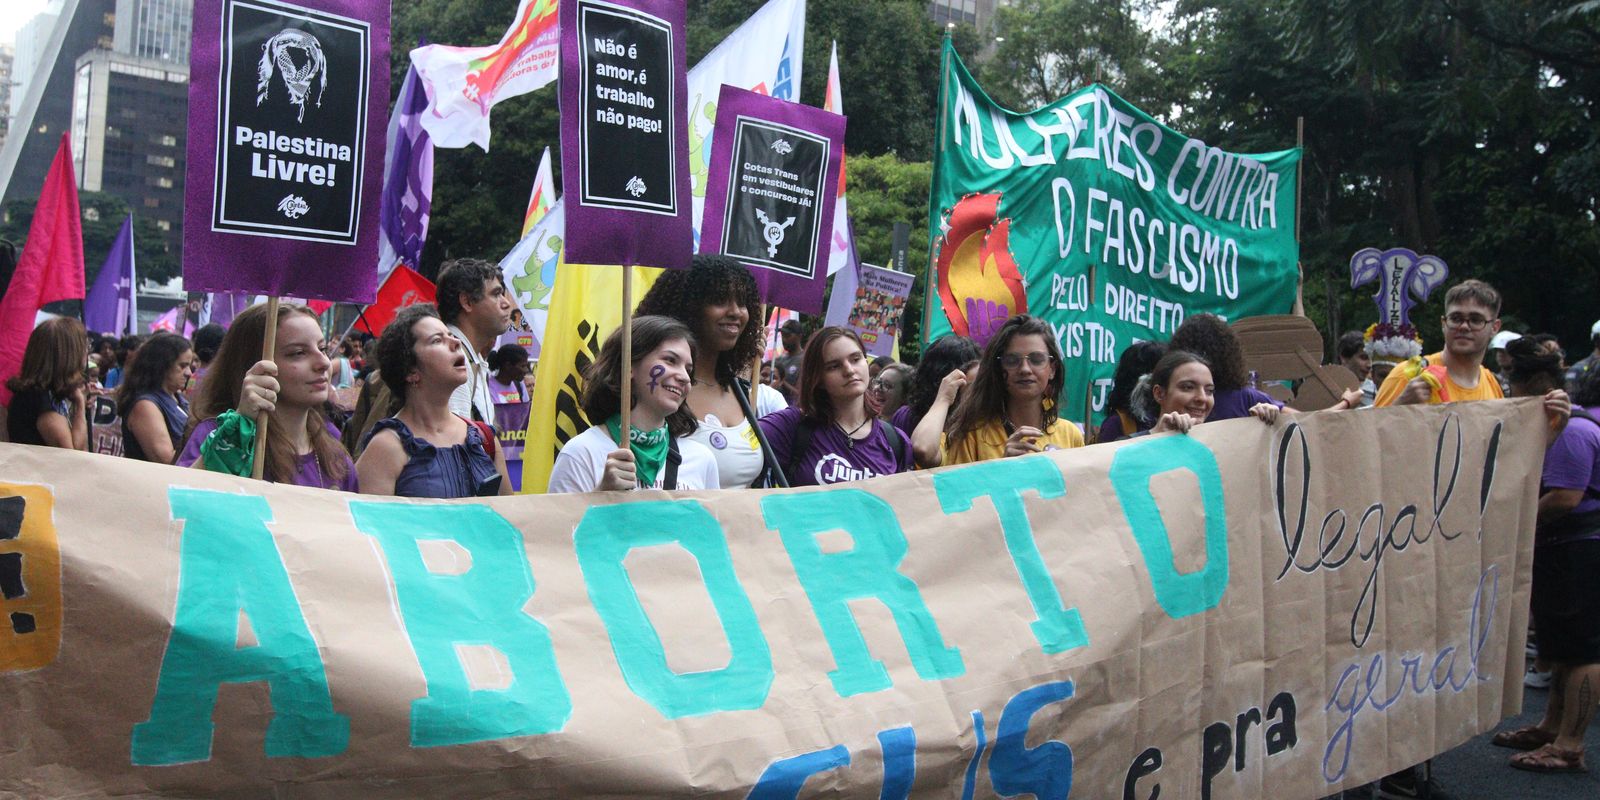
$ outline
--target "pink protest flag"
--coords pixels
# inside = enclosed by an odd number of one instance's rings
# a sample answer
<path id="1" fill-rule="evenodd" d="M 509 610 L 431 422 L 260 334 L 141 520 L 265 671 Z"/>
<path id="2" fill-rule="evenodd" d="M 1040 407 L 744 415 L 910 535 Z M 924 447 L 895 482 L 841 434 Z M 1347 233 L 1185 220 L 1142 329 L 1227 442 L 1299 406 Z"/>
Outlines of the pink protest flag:
<path id="1" fill-rule="evenodd" d="M 528 234 L 549 211 L 554 206 L 556 191 L 553 182 L 550 149 L 545 147 L 532 189 L 529 203 L 521 231 L 520 238 L 526 238 Z"/>
<path id="2" fill-rule="evenodd" d="M 67 299 L 82 299 L 85 295 L 85 275 L 80 210 L 68 133 L 64 133 L 41 192 L 23 251 L 0 305 L 0 404 L 9 405 L 12 393 L 2 385 L 18 373 L 37 312 L 43 305 Z"/>
<path id="3" fill-rule="evenodd" d="M 172 332 L 176 333 L 183 318 L 185 306 L 179 304 L 160 316 L 149 324 L 149 332 L 153 333 L 159 331 Z"/>
<path id="4" fill-rule="evenodd" d="M 488 152 L 490 139 L 489 112 L 501 100 L 534 91 L 552 82 L 557 78 L 559 29 L 557 23 L 558 0 L 521 0 L 512 26 L 497 45 L 481 47 L 424 46 L 411 51 L 410 57 L 428 97 L 428 107 L 420 120 L 436 147 L 460 148 L 473 143 Z"/>
<path id="5" fill-rule="evenodd" d="M 851 264 L 853 245 L 852 234 L 849 228 L 846 192 L 846 160 L 841 150 L 837 198 L 829 246 L 828 275 L 832 276 L 843 267 Z M 837 43 L 833 41 L 830 57 L 830 64 L 825 93 L 824 110 L 843 115 L 839 67 L 837 55 Z"/>

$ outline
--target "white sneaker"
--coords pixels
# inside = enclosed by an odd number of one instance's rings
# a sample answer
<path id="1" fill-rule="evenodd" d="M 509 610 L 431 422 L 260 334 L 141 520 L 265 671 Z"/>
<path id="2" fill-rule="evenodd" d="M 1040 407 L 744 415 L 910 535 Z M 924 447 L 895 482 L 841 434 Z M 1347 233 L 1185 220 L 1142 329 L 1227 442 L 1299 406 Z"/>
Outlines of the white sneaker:
<path id="1" fill-rule="evenodd" d="M 1530 666 L 1525 674 L 1524 683 L 1525 687 L 1535 689 L 1548 689 L 1552 681 L 1552 672 L 1539 672 Z"/>

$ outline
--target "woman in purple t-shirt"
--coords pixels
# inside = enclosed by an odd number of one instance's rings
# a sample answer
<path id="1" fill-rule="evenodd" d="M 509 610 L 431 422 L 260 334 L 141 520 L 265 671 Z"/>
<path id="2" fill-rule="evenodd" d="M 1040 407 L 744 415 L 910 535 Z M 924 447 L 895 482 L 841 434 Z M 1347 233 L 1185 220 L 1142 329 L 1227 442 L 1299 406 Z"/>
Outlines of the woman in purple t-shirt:
<path id="1" fill-rule="evenodd" d="M 322 412 L 330 394 L 330 361 L 323 351 L 323 336 L 317 315 L 306 306 L 285 304 L 279 305 L 272 360 L 260 360 L 268 321 L 266 304 L 257 304 L 236 315 L 201 383 L 189 416 L 190 427 L 175 463 L 249 477 L 254 447 L 266 447 L 264 477 L 272 482 L 356 492 L 356 470 L 335 429 Z M 255 420 L 264 412 L 272 419 L 263 443 L 258 435 Z"/>
<path id="2" fill-rule="evenodd" d="M 868 362 L 860 337 L 848 329 L 831 325 L 813 334 L 802 355 L 799 406 L 780 410 L 760 419 L 759 424 L 791 486 L 822 485 L 846 482 L 907 471 L 913 463 L 908 435 L 870 413 L 865 402 L 868 380 Z"/>
<path id="3" fill-rule="evenodd" d="M 1548 448 L 1542 472 L 1534 550 L 1531 607 L 1542 668 L 1552 670 L 1551 697 L 1542 720 L 1537 725 L 1500 732 L 1492 740 L 1495 745 L 1527 751 L 1511 756 L 1510 767 L 1536 772 L 1584 772 L 1585 734 L 1595 713 L 1594 687 L 1600 686 L 1600 585 L 1594 578 L 1600 571 L 1600 428 L 1581 407 L 1600 405 L 1600 375 L 1592 374 L 1578 386 L 1573 417 Z M 1509 375 L 1513 397 L 1542 397 L 1565 383 L 1559 351 L 1550 351 L 1531 336 L 1509 342 L 1506 349 L 1512 360 Z"/>

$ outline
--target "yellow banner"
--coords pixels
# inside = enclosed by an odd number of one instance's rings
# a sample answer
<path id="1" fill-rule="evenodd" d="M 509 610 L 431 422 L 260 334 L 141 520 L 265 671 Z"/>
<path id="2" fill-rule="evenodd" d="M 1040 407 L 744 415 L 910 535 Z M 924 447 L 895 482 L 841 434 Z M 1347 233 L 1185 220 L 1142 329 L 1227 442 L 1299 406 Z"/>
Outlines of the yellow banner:
<path id="1" fill-rule="evenodd" d="M 1240 419 L 1164 436 L 814 489 L 548 496 L 441 502 L 338 494 L 59 450 L 0 444 L 0 796 L 361 798 L 941 796 L 1136 797 L 1321 797 L 1421 761 L 1486 730 L 1518 709 L 1544 415 L 1537 400 L 1299 415 L 1272 427 Z"/>

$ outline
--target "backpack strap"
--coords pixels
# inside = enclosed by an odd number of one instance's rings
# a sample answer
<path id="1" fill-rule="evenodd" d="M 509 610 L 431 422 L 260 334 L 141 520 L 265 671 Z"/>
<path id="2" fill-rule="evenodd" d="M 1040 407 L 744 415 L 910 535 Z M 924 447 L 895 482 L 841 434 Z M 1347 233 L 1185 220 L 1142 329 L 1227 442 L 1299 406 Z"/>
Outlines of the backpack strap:
<path id="1" fill-rule="evenodd" d="M 772 449 L 758 423 L 758 416 L 748 397 L 750 386 L 749 382 L 736 377 L 733 383 L 734 394 L 737 399 L 761 450 L 764 466 L 765 480 L 759 476 L 753 486 L 776 487 L 788 488 L 790 484 L 782 468 L 777 464 Z"/>
<path id="2" fill-rule="evenodd" d="M 792 445 L 789 459 L 785 467 L 786 476 L 798 475 L 799 466 L 810 445 L 815 429 L 814 423 L 802 414 L 799 419 L 798 425 Z"/>
<path id="3" fill-rule="evenodd" d="M 477 428 L 484 442 L 484 448 L 491 460 L 495 457 L 497 449 L 497 438 L 493 428 L 486 423 L 480 420 L 473 419 L 471 420 L 466 420 L 470 425 Z"/>
<path id="4" fill-rule="evenodd" d="M 678 438 L 668 435 L 668 442 L 669 446 L 664 469 L 662 489 L 669 491 L 676 489 L 679 467 L 682 461 Z"/>
<path id="5" fill-rule="evenodd" d="M 892 452 L 898 472 L 905 472 L 907 467 L 904 461 L 904 450 L 900 431 L 891 423 L 881 420 L 875 420 L 875 425 L 881 426 Z"/>

